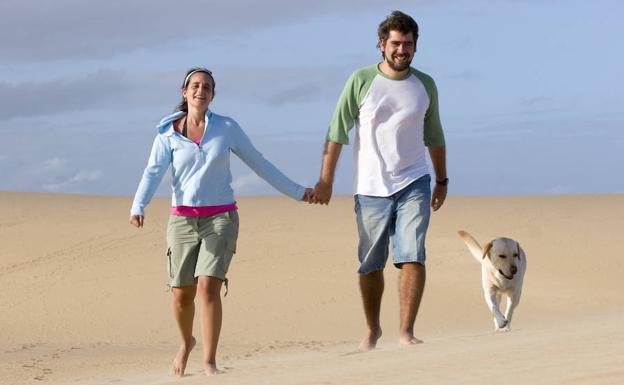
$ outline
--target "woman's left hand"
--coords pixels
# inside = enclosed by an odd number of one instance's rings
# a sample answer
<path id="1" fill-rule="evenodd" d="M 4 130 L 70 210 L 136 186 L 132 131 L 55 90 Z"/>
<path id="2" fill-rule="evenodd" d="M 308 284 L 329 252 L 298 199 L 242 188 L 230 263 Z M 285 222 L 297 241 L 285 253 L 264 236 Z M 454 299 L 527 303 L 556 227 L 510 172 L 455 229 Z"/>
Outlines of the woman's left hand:
<path id="1" fill-rule="evenodd" d="M 314 193 L 315 193 L 314 189 L 310 188 L 306 188 L 305 192 L 303 196 L 302 201 L 309 203 L 314 203 Z"/>

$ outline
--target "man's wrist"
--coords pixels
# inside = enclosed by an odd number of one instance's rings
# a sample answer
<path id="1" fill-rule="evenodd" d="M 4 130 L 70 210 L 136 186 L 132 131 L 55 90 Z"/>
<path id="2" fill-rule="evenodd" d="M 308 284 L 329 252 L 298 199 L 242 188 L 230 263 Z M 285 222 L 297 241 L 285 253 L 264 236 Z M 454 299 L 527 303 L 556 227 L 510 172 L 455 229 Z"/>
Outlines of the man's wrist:
<path id="1" fill-rule="evenodd" d="M 447 177 L 441 180 L 437 179 L 436 180 L 436 185 L 443 186 L 448 186 L 449 180 L 449 178 Z"/>

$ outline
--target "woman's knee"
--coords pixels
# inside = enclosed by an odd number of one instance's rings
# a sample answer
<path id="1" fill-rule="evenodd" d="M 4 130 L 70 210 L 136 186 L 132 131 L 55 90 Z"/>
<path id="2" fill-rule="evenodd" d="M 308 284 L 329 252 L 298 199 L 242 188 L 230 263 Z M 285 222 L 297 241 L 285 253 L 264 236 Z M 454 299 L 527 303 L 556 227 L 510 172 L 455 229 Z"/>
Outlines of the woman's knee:
<path id="1" fill-rule="evenodd" d="M 196 286 L 187 286 L 174 288 L 172 290 L 173 295 L 173 299 L 176 304 L 180 306 L 186 306 L 193 303 L 195 298 L 196 290 Z"/>
<path id="2" fill-rule="evenodd" d="M 207 276 L 199 276 L 198 279 L 198 287 L 199 295 L 209 300 L 215 300 L 220 299 L 220 293 L 223 282 L 221 279 L 215 277 Z"/>

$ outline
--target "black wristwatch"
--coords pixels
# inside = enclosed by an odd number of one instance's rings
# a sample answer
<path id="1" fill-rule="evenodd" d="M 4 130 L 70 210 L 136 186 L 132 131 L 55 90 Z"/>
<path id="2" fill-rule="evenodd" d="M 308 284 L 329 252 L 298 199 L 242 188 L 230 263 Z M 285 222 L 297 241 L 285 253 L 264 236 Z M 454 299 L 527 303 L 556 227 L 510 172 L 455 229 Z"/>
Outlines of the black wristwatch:
<path id="1" fill-rule="evenodd" d="M 447 178 L 444 178 L 446 179 L 439 181 L 441 180 L 436 180 L 436 184 L 439 185 L 444 186 L 448 186 L 449 180 L 448 176 Z"/>

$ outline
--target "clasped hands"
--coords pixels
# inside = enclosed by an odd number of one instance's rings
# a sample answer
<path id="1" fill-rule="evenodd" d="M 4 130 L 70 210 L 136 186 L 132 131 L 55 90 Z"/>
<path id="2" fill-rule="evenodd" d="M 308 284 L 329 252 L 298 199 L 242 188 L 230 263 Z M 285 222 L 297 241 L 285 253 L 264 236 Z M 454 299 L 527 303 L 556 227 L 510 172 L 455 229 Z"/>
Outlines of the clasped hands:
<path id="1" fill-rule="evenodd" d="M 312 204 L 328 204 L 331 198 L 332 192 L 332 184 L 330 183 L 319 180 L 319 181 L 314 188 L 306 188 L 302 201 Z"/>

